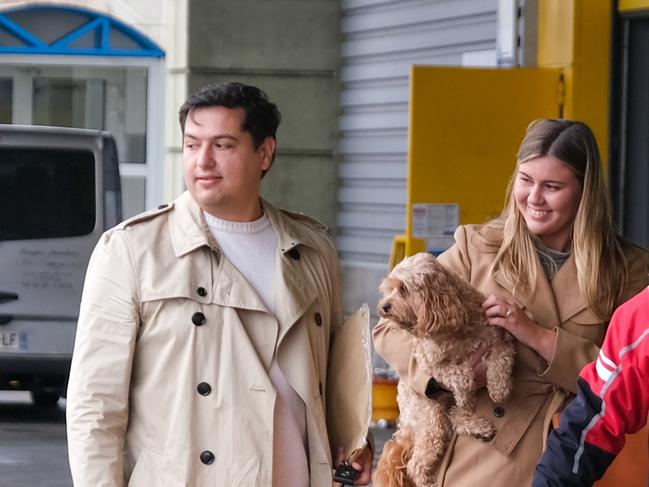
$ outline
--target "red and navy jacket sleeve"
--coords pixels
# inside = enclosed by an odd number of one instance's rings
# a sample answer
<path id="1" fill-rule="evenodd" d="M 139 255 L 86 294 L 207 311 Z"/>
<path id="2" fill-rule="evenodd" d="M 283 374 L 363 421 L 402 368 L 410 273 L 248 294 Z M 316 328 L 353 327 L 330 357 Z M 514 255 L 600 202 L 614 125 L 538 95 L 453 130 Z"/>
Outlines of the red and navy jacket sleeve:
<path id="1" fill-rule="evenodd" d="M 639 431 L 646 424 L 649 406 L 649 289 L 648 287 L 617 309 L 611 320 L 604 343 L 597 360 L 584 368 L 578 379 L 578 394 L 562 414 L 559 427 L 550 434 L 545 453 L 537 466 L 532 487 L 543 487 L 590 486 L 601 477 L 625 444 L 625 435 Z"/>

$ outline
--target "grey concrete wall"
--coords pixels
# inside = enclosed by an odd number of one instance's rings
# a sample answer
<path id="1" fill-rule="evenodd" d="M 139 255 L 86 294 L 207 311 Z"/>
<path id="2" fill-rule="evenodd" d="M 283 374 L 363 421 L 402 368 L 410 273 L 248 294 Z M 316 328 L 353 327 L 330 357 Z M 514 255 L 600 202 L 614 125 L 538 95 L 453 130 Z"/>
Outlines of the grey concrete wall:
<path id="1" fill-rule="evenodd" d="M 270 99 L 279 106 L 283 118 L 278 133 L 278 152 L 273 166 L 265 178 L 262 189 L 263 195 L 278 206 L 312 215 L 332 227 L 335 223 L 336 164 L 334 152 L 338 110 L 337 74 L 339 54 L 338 25 L 339 9 L 337 0 L 190 0 L 188 5 L 187 90 L 192 91 L 210 82 L 239 81 L 255 85 L 266 91 Z"/>

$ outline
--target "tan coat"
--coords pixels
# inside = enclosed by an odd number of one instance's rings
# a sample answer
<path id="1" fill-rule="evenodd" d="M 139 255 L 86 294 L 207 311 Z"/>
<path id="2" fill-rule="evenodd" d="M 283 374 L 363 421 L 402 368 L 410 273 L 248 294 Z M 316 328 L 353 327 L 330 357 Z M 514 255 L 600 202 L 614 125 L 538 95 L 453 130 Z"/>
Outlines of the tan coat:
<path id="1" fill-rule="evenodd" d="M 514 391 L 509 400 L 501 405 L 493 404 L 484 390 L 479 392 L 477 412 L 493 422 L 498 432 L 491 442 L 485 443 L 473 438 L 455 435 L 437 473 L 440 487 L 473 487 L 486 485 L 520 487 L 531 485 L 534 468 L 541 454 L 553 414 L 561 409 L 572 393 L 576 392 L 576 380 L 581 367 L 596 358 L 609 322 L 602 322 L 588 306 L 578 289 L 575 261 L 570 257 L 549 283 L 539 263 L 536 291 L 533 295 L 521 296 L 513 300 L 543 326 L 557 331 L 555 353 L 552 361 L 548 364 L 532 349 L 517 342 Z M 493 276 L 489 271 L 496 249 L 487 247 L 477 236 L 478 226 L 460 226 L 455 234 L 456 244 L 439 257 L 440 262 L 457 272 L 485 295 L 496 294 L 513 299 L 511 291 L 498 276 Z M 410 336 L 391 322 L 382 319 L 372 332 L 376 349 L 399 374 L 423 394 L 429 378 L 419 370 L 411 354 Z M 632 263 L 631 282 L 625 291 L 625 300 L 649 284 L 649 254 L 634 248 L 630 256 Z"/>
<path id="2" fill-rule="evenodd" d="M 335 431 L 345 431 L 345 417 L 326 417 L 328 349 L 342 320 L 336 252 L 323 227 L 307 217 L 280 212 L 264 202 L 264 209 L 278 235 L 278 269 L 274 286 L 278 317 L 270 314 L 255 291 L 219 250 L 190 194 L 185 193 L 169 206 L 134 218 L 105 233 L 94 251 L 86 277 L 68 391 L 67 416 L 69 455 L 74 484 L 79 487 L 128 486 L 136 487 L 225 486 L 271 486 L 273 416 L 275 393 L 267 372 L 277 344 L 278 365 L 306 405 L 309 464 L 312 486 L 332 486 L 331 447 L 338 440 L 328 437 L 328 422 L 338 422 Z"/>

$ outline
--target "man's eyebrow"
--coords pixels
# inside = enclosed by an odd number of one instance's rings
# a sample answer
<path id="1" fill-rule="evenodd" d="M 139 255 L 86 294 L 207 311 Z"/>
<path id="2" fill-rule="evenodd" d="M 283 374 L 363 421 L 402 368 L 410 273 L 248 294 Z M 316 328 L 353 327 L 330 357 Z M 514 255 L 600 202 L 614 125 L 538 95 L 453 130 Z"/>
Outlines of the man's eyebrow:
<path id="1" fill-rule="evenodd" d="M 236 136 L 228 134 L 218 134 L 212 136 L 206 137 L 206 139 L 211 140 L 215 140 L 226 139 L 236 141 L 239 139 Z M 197 140 L 200 138 L 196 136 L 191 134 L 192 133 L 185 132 L 184 137 L 185 139 L 189 138 L 190 139 Z"/>

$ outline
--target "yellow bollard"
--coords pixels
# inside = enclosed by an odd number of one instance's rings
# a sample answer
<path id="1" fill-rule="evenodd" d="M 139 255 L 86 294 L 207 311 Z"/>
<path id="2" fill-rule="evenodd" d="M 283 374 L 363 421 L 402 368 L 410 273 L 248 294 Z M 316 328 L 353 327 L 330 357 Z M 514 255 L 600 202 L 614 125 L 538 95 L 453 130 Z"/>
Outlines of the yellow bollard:
<path id="1" fill-rule="evenodd" d="M 373 406 L 372 415 L 372 421 L 376 423 L 381 420 L 391 422 L 395 422 L 399 415 L 399 410 L 396 397 L 397 395 L 397 381 L 379 378 L 374 378 L 372 389 L 372 402 Z"/>

